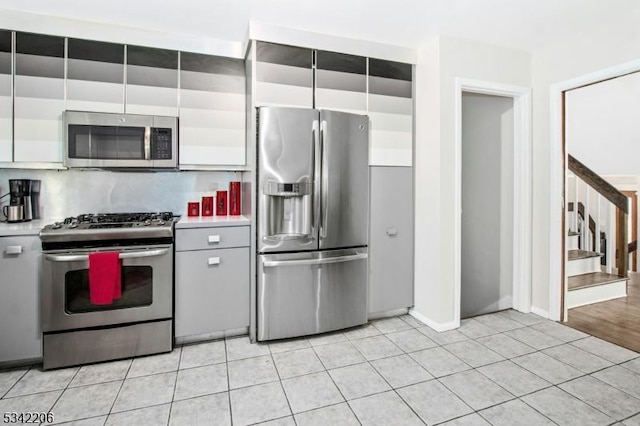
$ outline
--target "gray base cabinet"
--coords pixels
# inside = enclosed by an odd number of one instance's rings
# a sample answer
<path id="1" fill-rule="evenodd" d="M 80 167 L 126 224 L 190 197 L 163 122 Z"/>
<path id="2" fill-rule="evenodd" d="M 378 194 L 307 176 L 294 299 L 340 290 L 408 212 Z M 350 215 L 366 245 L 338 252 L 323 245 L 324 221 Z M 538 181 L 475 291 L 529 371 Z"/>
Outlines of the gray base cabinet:
<path id="1" fill-rule="evenodd" d="M 24 360 L 30 360 L 42 357 L 42 337 L 39 312 L 39 289 L 40 241 L 37 236 L 21 236 L 19 237 L 0 237 L 0 293 L 0 363 L 9 363 Z"/>
<path id="2" fill-rule="evenodd" d="M 176 231 L 176 247 L 175 338 L 193 341 L 213 337 L 227 330 L 233 330 L 249 326 L 250 320 L 249 312 L 250 306 L 250 255 L 248 227 L 244 227 L 185 229 Z M 202 248 L 205 242 L 214 241 L 222 247 L 233 245 L 242 245 L 245 247 L 221 248 Z M 246 239 L 238 238 L 246 234 Z"/>
<path id="3" fill-rule="evenodd" d="M 410 307 L 413 305 L 413 214 L 412 167 L 370 167 L 371 177 L 369 262 L 370 272 L 369 314 Z"/>

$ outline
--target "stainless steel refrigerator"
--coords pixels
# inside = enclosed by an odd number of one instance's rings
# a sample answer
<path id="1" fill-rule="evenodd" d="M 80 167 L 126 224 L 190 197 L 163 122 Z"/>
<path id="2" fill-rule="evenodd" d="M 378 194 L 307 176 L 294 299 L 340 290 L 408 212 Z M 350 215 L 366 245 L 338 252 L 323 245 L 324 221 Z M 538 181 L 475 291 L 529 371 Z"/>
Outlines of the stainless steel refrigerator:
<path id="1" fill-rule="evenodd" d="M 278 339 L 320 333 L 367 323 L 369 190 L 368 145 L 369 125 L 367 116 L 324 110 L 272 107 L 259 107 L 258 112 L 258 143 L 257 318 L 257 340 Z"/>

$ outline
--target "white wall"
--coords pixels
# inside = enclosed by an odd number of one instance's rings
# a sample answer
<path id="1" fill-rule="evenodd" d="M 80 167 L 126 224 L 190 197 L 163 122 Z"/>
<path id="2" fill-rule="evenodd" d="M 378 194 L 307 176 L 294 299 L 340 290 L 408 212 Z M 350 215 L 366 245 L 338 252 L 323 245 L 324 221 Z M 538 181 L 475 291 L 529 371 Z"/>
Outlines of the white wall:
<path id="1" fill-rule="evenodd" d="M 513 285 L 513 157 L 514 129 L 513 98 L 464 92 L 462 98 L 462 174 L 461 259 L 461 319 L 512 307 Z"/>
<path id="2" fill-rule="evenodd" d="M 455 264 L 455 224 L 456 218 L 454 193 L 455 181 L 455 79 L 462 78 L 527 87 L 531 85 L 531 59 L 529 53 L 469 41 L 442 37 L 437 37 L 419 48 L 416 72 L 416 147 L 415 151 L 416 195 L 415 214 L 416 221 L 415 256 L 415 312 L 431 326 L 442 330 L 456 327 L 454 299 Z"/>
<path id="3" fill-rule="evenodd" d="M 565 85 L 584 76 L 640 59 L 640 27 L 636 24 L 640 18 L 639 7 L 629 13 L 614 20 L 603 18 L 602 25 L 593 28 L 591 32 L 578 34 L 573 39 L 561 40 L 545 49 L 534 52 L 532 56 L 533 104 L 533 172 L 532 261 L 532 301 L 535 313 L 550 314 L 551 318 L 559 319 L 559 306 L 550 305 L 551 299 L 559 300 L 559 293 L 550 295 L 550 283 L 559 288 L 560 277 L 561 237 L 560 221 L 562 217 L 561 180 L 561 157 L 560 143 L 552 140 L 551 128 L 552 112 L 555 120 L 559 117 L 559 111 L 552 111 L 550 95 L 552 85 Z"/>
<path id="4" fill-rule="evenodd" d="M 566 134 L 566 150 L 573 156 L 600 175 L 640 175 L 640 95 L 640 72 L 638 72 L 584 87 L 568 91 L 565 98 Z"/>

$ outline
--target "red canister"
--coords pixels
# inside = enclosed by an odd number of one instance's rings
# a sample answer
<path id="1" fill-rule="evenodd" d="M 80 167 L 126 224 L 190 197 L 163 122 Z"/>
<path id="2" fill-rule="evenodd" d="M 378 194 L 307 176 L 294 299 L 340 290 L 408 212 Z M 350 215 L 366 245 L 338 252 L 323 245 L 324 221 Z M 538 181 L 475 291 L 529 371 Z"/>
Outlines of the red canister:
<path id="1" fill-rule="evenodd" d="M 202 199 L 202 216 L 213 216 L 214 207 L 213 196 L 203 196 Z"/>
<path id="2" fill-rule="evenodd" d="M 232 181 L 229 185 L 229 214 L 237 216 L 241 214 L 241 182 L 237 181 Z"/>
<path id="3" fill-rule="evenodd" d="M 200 203 L 196 202 L 188 202 L 187 215 L 191 217 L 200 215 Z"/>
<path id="4" fill-rule="evenodd" d="M 216 215 L 221 216 L 226 216 L 227 214 L 227 191 L 217 191 L 216 194 Z"/>

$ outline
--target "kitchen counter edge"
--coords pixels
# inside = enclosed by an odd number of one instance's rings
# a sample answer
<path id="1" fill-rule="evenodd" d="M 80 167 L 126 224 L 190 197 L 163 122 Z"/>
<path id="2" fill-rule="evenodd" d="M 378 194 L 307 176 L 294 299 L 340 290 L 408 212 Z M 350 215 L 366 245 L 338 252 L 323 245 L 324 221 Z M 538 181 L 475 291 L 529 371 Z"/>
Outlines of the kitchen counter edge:
<path id="1" fill-rule="evenodd" d="M 251 224 L 250 219 L 245 216 L 212 216 L 210 217 L 206 216 L 194 217 L 182 216 L 180 220 L 175 225 L 176 229 L 204 228 L 215 227 L 242 226 L 247 226 Z"/>

